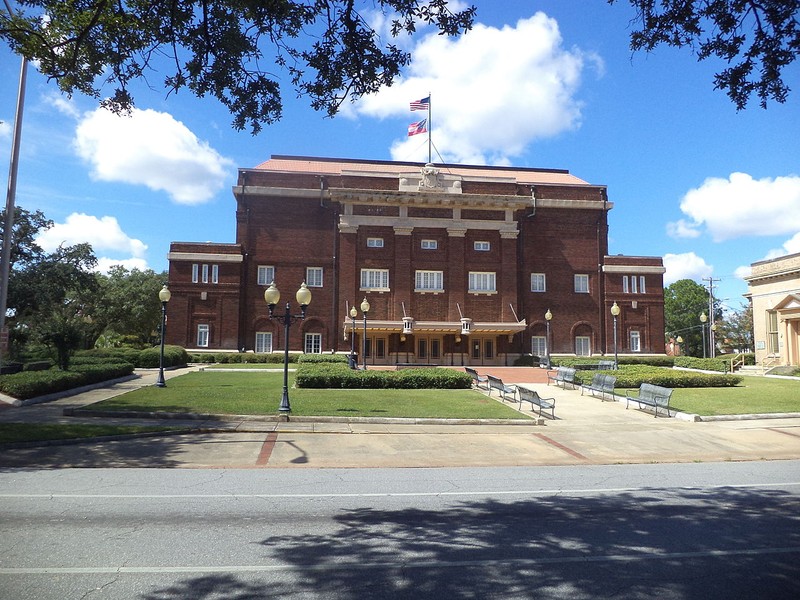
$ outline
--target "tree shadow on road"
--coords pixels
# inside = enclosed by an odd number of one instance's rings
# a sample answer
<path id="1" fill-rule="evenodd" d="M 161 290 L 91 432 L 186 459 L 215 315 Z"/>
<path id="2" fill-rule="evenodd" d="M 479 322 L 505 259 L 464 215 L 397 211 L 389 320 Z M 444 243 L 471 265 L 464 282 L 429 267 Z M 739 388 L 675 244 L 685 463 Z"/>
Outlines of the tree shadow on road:
<path id="1" fill-rule="evenodd" d="M 486 500 L 454 503 L 441 509 L 401 508 L 394 510 L 367 508 L 342 509 L 334 520 L 334 531 L 319 531 L 313 520 L 298 520 L 295 534 L 264 537 L 264 572 L 189 579 L 143 596 L 147 600 L 182 598 L 281 598 L 286 597 L 354 599 L 375 598 L 648 598 L 800 598 L 800 499 L 779 491 L 724 488 L 710 491 L 691 489 L 577 496 L 547 496 L 515 501 Z M 263 528 L 270 529 L 269 517 L 265 515 Z"/>

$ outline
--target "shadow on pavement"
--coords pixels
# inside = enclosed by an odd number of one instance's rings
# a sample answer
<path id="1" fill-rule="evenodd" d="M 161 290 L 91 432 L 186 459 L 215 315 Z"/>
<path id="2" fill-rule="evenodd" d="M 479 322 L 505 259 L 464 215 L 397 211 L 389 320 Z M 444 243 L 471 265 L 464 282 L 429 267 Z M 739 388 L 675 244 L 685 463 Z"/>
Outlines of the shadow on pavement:
<path id="1" fill-rule="evenodd" d="M 266 564 L 286 565 L 259 575 L 271 581 L 257 586 L 254 573 L 187 578 L 180 584 L 149 592 L 144 599 L 209 598 L 264 598 L 287 597 L 356 599 L 371 598 L 664 598 L 668 599 L 713 598 L 800 598 L 800 500 L 785 492 L 724 488 L 717 490 L 648 491 L 638 494 L 623 493 L 585 497 L 549 497 L 531 500 L 462 502 L 446 509 L 344 509 L 334 518 L 333 530 L 320 533 L 319 523 L 298 518 L 296 534 L 262 538 Z M 270 517 L 265 514 L 258 525 L 269 533 Z"/>

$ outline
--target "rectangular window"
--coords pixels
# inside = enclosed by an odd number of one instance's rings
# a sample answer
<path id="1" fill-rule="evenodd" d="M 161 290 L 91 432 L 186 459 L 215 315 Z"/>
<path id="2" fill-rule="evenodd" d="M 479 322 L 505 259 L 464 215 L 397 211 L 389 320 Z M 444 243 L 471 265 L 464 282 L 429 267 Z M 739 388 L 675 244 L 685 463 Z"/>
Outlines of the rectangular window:
<path id="1" fill-rule="evenodd" d="M 575 293 L 589 293 L 589 276 L 586 274 L 576 274 L 574 277 L 574 287 Z"/>
<path id="2" fill-rule="evenodd" d="M 304 352 L 308 354 L 321 354 L 321 333 L 306 333 L 304 337 Z"/>
<path id="3" fill-rule="evenodd" d="M 272 332 L 256 332 L 255 347 L 255 353 L 269 353 L 273 351 L 272 344 Z"/>
<path id="4" fill-rule="evenodd" d="M 642 295 L 646 293 L 645 284 L 645 276 L 640 276 L 639 279 L 639 291 Z"/>
<path id="5" fill-rule="evenodd" d="M 198 283 L 199 279 L 199 264 L 193 264 L 192 267 L 192 283 Z"/>
<path id="6" fill-rule="evenodd" d="M 540 357 L 545 357 L 547 354 L 546 336 L 533 336 L 531 340 L 531 351 L 532 355 Z"/>
<path id="7" fill-rule="evenodd" d="M 421 271 L 419 270 L 415 272 L 415 291 L 443 291 L 443 271 Z"/>
<path id="8" fill-rule="evenodd" d="M 389 290 L 389 269 L 361 269 L 361 290 Z"/>
<path id="9" fill-rule="evenodd" d="M 635 276 L 631 276 L 631 293 L 635 294 L 638 293 L 637 277 Z"/>
<path id="10" fill-rule="evenodd" d="M 214 285 L 219 283 L 219 265 L 215 264 L 213 264 L 211 270 L 211 281 Z"/>
<path id="11" fill-rule="evenodd" d="M 425 239 L 421 240 L 421 248 L 423 249 L 430 250 L 434 250 L 438 248 L 438 241 L 436 240 L 432 240 Z"/>
<path id="12" fill-rule="evenodd" d="M 209 347 L 209 324 L 199 324 L 197 328 L 197 347 Z"/>
<path id="13" fill-rule="evenodd" d="M 475 241 L 474 244 L 474 250 L 479 251 L 490 251 L 491 247 L 490 242 L 488 241 Z"/>
<path id="14" fill-rule="evenodd" d="M 319 267 L 306 267 L 306 283 L 308 287 L 323 287 L 323 268 Z"/>
<path id="15" fill-rule="evenodd" d="M 384 242 L 383 238 L 371 237 L 367 239 L 367 247 L 374 248 L 384 248 Z"/>
<path id="16" fill-rule="evenodd" d="M 640 335 L 640 331 L 630 331 L 629 337 L 630 349 L 631 352 L 641 352 Z"/>
<path id="17" fill-rule="evenodd" d="M 469 272 L 468 291 L 473 293 L 486 292 L 496 292 L 496 274 L 493 272 Z"/>
<path id="18" fill-rule="evenodd" d="M 208 283 L 209 279 L 209 265 L 203 263 L 202 268 L 202 282 L 204 283 Z"/>
<path id="19" fill-rule="evenodd" d="M 257 275 L 257 284 L 264 286 L 269 286 L 275 278 L 275 267 L 271 266 L 259 265 Z"/>
<path id="20" fill-rule="evenodd" d="M 625 275 L 622 280 L 623 284 L 623 293 L 630 293 L 629 280 L 629 276 Z"/>
<path id="21" fill-rule="evenodd" d="M 779 344 L 777 311 L 771 311 L 767 313 L 767 342 L 768 340 L 767 349 L 769 354 L 778 354 L 780 351 Z"/>
<path id="22" fill-rule="evenodd" d="M 417 358 L 424 359 L 428 358 L 427 349 L 427 339 L 422 338 L 418 340 Z"/>
<path id="23" fill-rule="evenodd" d="M 576 355 L 581 356 L 591 356 L 590 338 L 587 336 L 576 336 L 575 341 L 575 351 Z"/>
<path id="24" fill-rule="evenodd" d="M 531 292 L 546 292 L 546 278 L 544 273 L 531 273 Z"/>

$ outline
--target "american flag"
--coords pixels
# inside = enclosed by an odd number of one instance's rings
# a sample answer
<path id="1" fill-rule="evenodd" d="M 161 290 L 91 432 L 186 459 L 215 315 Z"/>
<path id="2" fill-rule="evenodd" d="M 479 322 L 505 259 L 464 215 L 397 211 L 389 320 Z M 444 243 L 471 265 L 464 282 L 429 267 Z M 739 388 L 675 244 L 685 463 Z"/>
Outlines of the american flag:
<path id="1" fill-rule="evenodd" d="M 427 119 L 424 119 L 418 122 L 412 124 L 408 128 L 408 136 L 412 136 L 418 134 L 427 132 L 426 126 L 427 122 Z"/>
<path id="2" fill-rule="evenodd" d="M 419 100 L 413 101 L 410 104 L 410 111 L 421 110 L 428 110 L 430 105 L 430 96 Z"/>

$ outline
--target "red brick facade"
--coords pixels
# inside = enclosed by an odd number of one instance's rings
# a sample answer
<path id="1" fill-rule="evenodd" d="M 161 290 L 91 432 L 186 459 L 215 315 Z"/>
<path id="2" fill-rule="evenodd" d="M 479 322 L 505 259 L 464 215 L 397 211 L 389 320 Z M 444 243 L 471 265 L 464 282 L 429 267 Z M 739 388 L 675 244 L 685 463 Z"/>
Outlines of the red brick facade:
<path id="1" fill-rule="evenodd" d="M 407 362 L 443 364 L 510 364 L 522 353 L 613 355 L 613 320 L 609 310 L 615 301 L 621 309 L 617 324 L 619 353 L 664 353 L 663 261 L 656 257 L 608 256 L 608 211 L 612 208 L 603 186 L 589 185 L 565 171 L 454 165 L 429 166 L 407 163 L 288 157 L 275 157 L 254 169 L 241 169 L 234 192 L 237 202 L 236 244 L 206 244 L 175 242 L 171 244 L 167 341 L 190 348 L 276 351 L 285 347 L 283 326 L 269 320 L 263 294 L 272 277 L 281 291 L 280 314 L 288 298 L 293 312 L 299 312 L 293 293 L 306 280 L 313 295 L 306 319 L 290 327 L 290 351 L 346 352 L 363 349 L 364 323 L 360 308 L 354 326 L 347 310 L 367 297 L 367 361 L 372 364 Z M 552 315 L 549 343 L 544 315 L 549 309 Z M 404 332 L 403 317 L 413 324 Z"/>

